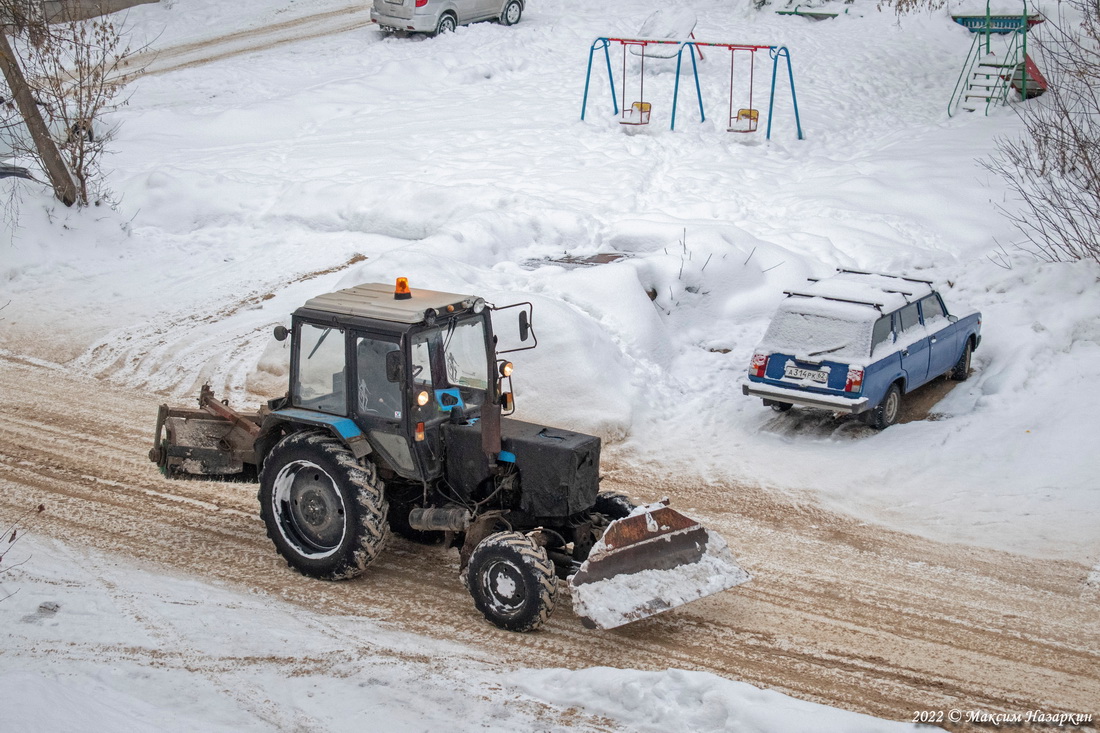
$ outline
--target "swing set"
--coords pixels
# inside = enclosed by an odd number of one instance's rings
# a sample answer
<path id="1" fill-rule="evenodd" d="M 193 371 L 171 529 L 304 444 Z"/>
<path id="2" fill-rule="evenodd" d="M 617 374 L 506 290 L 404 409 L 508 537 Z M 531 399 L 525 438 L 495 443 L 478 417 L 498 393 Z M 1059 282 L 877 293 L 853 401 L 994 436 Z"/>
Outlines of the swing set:
<path id="1" fill-rule="evenodd" d="M 759 121 L 759 110 L 753 106 L 753 93 L 756 52 L 767 50 L 772 61 L 771 89 L 768 106 L 766 138 L 770 140 L 779 58 L 785 59 L 790 86 L 798 139 L 804 139 L 797 104 L 790 54 L 786 47 L 727 43 L 600 37 L 595 40 L 590 49 L 581 114 L 582 122 L 585 117 L 594 56 L 597 50 L 603 49 L 614 110 L 622 125 L 636 126 L 649 125 L 651 118 L 652 104 L 646 100 L 644 88 L 646 49 L 651 46 L 674 45 L 679 47 L 676 55 L 677 63 L 670 129 L 675 130 L 676 115 L 683 55 L 686 48 L 691 60 L 701 122 L 706 120 L 703 104 L 696 54 L 702 58 L 700 47 L 724 48 L 730 52 L 729 111 L 726 128 L 729 133 L 756 133 Z M 641 57 L 637 99 L 627 108 L 627 49 Z M 615 86 L 610 56 L 611 43 L 620 44 L 623 57 L 621 103 Z M 748 91 L 739 98 L 747 100 L 747 106 L 738 106 L 735 112 L 738 85 L 737 70 L 748 63 Z M 672 58 L 670 53 L 650 53 L 650 57 Z"/>

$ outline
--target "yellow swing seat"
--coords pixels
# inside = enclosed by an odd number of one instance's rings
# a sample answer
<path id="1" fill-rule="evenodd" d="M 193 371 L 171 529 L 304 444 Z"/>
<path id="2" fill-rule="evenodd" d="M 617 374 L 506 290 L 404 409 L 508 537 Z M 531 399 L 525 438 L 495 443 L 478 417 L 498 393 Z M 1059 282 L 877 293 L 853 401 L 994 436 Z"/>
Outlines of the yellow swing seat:
<path id="1" fill-rule="evenodd" d="M 634 102 L 629 110 L 624 110 L 623 116 L 619 120 L 620 124 L 627 125 L 646 125 L 650 123 L 651 105 L 649 102 Z"/>
<path id="2" fill-rule="evenodd" d="M 757 109 L 746 109 L 744 108 L 739 110 L 735 118 L 730 123 L 728 130 L 730 132 L 751 133 L 756 131 L 758 123 L 759 113 Z"/>

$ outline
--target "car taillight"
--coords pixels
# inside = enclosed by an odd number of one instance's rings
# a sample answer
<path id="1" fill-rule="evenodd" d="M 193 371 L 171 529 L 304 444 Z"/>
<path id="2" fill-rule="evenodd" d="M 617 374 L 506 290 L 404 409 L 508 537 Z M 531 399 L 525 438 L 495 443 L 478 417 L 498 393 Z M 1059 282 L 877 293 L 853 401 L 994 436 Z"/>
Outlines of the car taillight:
<path id="1" fill-rule="evenodd" d="M 764 377 L 768 359 L 767 355 L 761 353 L 757 353 L 753 355 L 750 367 L 750 375 L 758 377 Z"/>
<path id="2" fill-rule="evenodd" d="M 416 0 L 415 5 L 416 8 L 424 7 L 428 4 L 428 0 Z"/>
<path id="3" fill-rule="evenodd" d="M 863 369 L 851 368 L 848 370 L 845 387 L 845 391 L 852 392 L 861 392 L 864 373 Z"/>

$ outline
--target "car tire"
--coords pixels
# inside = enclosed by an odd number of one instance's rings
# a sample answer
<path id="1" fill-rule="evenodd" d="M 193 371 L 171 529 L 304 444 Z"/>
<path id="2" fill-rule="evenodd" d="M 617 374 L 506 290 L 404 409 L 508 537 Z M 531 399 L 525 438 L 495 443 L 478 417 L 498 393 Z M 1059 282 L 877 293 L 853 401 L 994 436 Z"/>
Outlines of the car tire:
<path id="1" fill-rule="evenodd" d="M 894 383 L 890 387 L 879 404 L 871 410 L 864 414 L 864 420 L 870 426 L 878 430 L 882 430 L 896 423 L 900 414 L 902 395 L 898 384 Z"/>
<path id="2" fill-rule="evenodd" d="M 782 413 L 789 411 L 793 408 L 793 404 L 784 402 L 772 402 L 770 406 L 774 411 Z"/>
<path id="3" fill-rule="evenodd" d="M 455 16 L 449 13 L 445 13 L 440 19 L 433 36 L 438 36 L 445 33 L 450 33 L 454 32 L 457 26 L 457 22 Z"/>
<path id="4" fill-rule="evenodd" d="M 507 26 L 514 25 L 519 22 L 522 14 L 522 6 L 519 0 L 511 0 L 506 5 L 499 19 L 500 24 Z"/>
<path id="5" fill-rule="evenodd" d="M 959 359 L 950 372 L 950 377 L 955 381 L 966 381 L 969 377 L 971 367 L 972 353 L 972 342 L 969 338 Z"/>
<path id="6" fill-rule="evenodd" d="M 495 533 L 482 540 L 472 552 L 467 569 L 467 585 L 476 607 L 488 621 L 505 630 L 520 632 L 534 631 L 544 624 L 553 612 L 556 599 L 556 577 L 553 564 L 547 557 L 545 550 L 528 537 L 518 532 L 506 531 Z"/>

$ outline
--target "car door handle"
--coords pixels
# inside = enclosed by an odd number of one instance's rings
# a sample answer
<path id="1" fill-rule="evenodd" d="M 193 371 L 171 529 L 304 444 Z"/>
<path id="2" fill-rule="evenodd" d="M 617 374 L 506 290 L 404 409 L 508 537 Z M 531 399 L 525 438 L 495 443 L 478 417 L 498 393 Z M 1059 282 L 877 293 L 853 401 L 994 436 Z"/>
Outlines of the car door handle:
<path id="1" fill-rule="evenodd" d="M 903 349 L 901 353 L 903 357 L 904 356 L 909 356 L 909 350 L 907 349 Z"/>
<path id="2" fill-rule="evenodd" d="M 930 339 L 930 343 L 934 344 L 935 342 L 936 344 L 937 340 L 934 336 Z"/>

